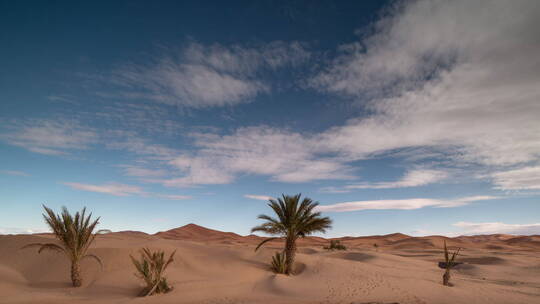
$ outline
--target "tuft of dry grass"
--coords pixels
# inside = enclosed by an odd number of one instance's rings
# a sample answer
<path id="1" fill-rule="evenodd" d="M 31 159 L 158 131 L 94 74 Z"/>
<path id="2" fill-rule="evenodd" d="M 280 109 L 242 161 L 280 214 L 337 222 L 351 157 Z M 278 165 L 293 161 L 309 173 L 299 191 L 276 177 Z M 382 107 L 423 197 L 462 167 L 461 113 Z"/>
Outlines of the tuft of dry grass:
<path id="1" fill-rule="evenodd" d="M 287 270 L 286 257 L 284 253 L 276 252 L 274 256 L 272 257 L 271 268 L 272 271 L 278 274 L 286 274 Z"/>
<path id="2" fill-rule="evenodd" d="M 450 258 L 449 252 L 447 248 L 446 241 L 444 241 L 444 246 L 445 268 L 445 272 L 443 275 L 443 285 L 446 286 L 452 286 L 450 283 L 450 271 L 455 265 L 455 259 L 461 249 L 462 248 L 458 248 L 458 250 L 453 253 L 451 257 Z"/>
<path id="3" fill-rule="evenodd" d="M 330 250 L 347 250 L 347 249 L 345 245 L 341 244 L 340 240 L 330 240 L 330 245 L 328 246 L 324 246 L 323 249 Z"/>
<path id="4" fill-rule="evenodd" d="M 130 257 L 137 271 L 135 275 L 144 281 L 146 285 L 139 295 L 142 296 L 150 296 L 156 294 L 171 292 L 172 288 L 164 276 L 165 269 L 175 260 L 173 258 L 176 252 L 176 250 L 171 254 L 167 260 L 165 258 L 165 251 L 159 250 L 154 252 L 147 248 L 142 248 L 140 252 L 140 259 L 135 259 L 131 254 Z"/>

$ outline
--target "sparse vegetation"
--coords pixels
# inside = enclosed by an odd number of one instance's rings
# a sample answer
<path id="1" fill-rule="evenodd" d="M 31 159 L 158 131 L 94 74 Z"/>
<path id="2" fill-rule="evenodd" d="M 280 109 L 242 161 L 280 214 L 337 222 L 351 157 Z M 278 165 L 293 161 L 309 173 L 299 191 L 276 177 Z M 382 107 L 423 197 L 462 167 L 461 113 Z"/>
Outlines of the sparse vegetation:
<path id="1" fill-rule="evenodd" d="M 374 243 L 373 246 L 374 247 L 376 252 L 378 252 L 379 245 L 376 243 Z"/>
<path id="2" fill-rule="evenodd" d="M 255 250 L 257 250 L 265 243 L 278 238 L 285 238 L 285 246 L 284 250 L 285 260 L 285 270 L 284 274 L 288 275 L 292 274 L 296 250 L 296 240 L 316 232 L 324 232 L 331 227 L 331 220 L 327 217 L 321 217 L 320 212 L 314 212 L 314 208 L 319 204 L 308 198 L 304 198 L 300 203 L 301 194 L 292 196 L 284 195 L 276 200 L 270 199 L 268 205 L 276 214 L 278 218 L 274 218 L 267 215 L 259 215 L 258 218 L 267 222 L 253 228 L 251 232 L 262 232 L 274 235 L 278 235 L 278 237 L 267 238 L 258 245 Z"/>
<path id="3" fill-rule="evenodd" d="M 274 256 L 272 257 L 271 270 L 276 273 L 279 274 L 285 274 L 286 272 L 286 267 L 285 254 L 282 252 L 276 252 Z"/>
<path id="4" fill-rule="evenodd" d="M 80 287 L 82 284 L 82 279 L 80 267 L 80 262 L 84 259 L 90 258 L 96 260 L 102 267 L 102 262 L 96 255 L 87 253 L 88 249 L 99 232 L 93 233 L 99 222 L 99 217 L 91 222 L 92 213 L 86 216 L 86 208 L 83 208 L 81 212 L 77 212 L 72 216 L 69 212 L 66 207 L 63 207 L 61 215 L 57 215 L 50 208 L 43 206 L 46 212 L 43 216 L 47 224 L 51 229 L 56 238 L 60 241 L 60 244 L 48 243 L 34 243 L 21 247 L 24 248 L 38 247 L 38 254 L 45 250 L 52 250 L 66 255 L 71 263 L 71 278 L 73 287 Z"/>
<path id="5" fill-rule="evenodd" d="M 444 246 L 445 266 L 445 272 L 443 275 L 443 285 L 448 286 L 452 286 L 450 283 L 450 271 L 455 265 L 455 259 L 457 255 L 458 255 L 461 248 L 457 248 L 459 249 L 453 253 L 451 257 L 450 256 L 447 248 L 446 241 L 444 241 Z"/>
<path id="6" fill-rule="evenodd" d="M 136 259 L 130 255 L 132 261 L 137 271 L 136 276 L 144 281 L 146 285 L 139 295 L 142 296 L 149 296 L 161 293 L 166 293 L 172 290 L 172 288 L 169 284 L 164 276 L 165 269 L 175 260 L 173 258 L 176 252 L 176 250 L 171 254 L 167 260 L 165 260 L 165 255 L 164 251 L 160 250 L 153 252 L 148 248 L 143 248 L 140 253 L 141 255 L 140 260 Z"/>
<path id="7" fill-rule="evenodd" d="M 347 250 L 347 249 L 345 245 L 341 244 L 340 240 L 330 240 L 330 242 L 329 246 L 324 246 L 323 248 L 327 250 Z"/>

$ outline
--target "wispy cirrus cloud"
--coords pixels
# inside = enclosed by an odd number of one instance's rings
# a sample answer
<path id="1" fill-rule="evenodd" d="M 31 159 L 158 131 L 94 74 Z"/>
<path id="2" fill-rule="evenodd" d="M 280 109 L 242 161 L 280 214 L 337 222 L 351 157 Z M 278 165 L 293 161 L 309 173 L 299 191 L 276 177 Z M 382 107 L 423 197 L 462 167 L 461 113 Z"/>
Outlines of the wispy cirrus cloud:
<path id="1" fill-rule="evenodd" d="M 434 183 L 440 182 L 448 177 L 448 173 L 440 170 L 416 169 L 416 170 L 408 170 L 403 178 L 397 181 L 391 182 L 365 183 L 351 184 L 341 187 L 326 187 L 321 189 L 320 192 L 337 193 L 344 193 L 359 189 L 387 189 L 398 188 L 415 187 L 427 185 Z"/>
<path id="2" fill-rule="evenodd" d="M 116 196 L 121 196 L 138 195 L 145 194 L 141 187 L 129 185 L 118 183 L 110 183 L 98 185 L 94 184 L 88 184 L 69 182 L 62 183 L 76 190 L 103 193 L 108 194 Z"/>
<path id="3" fill-rule="evenodd" d="M 491 175 L 493 182 L 496 186 L 497 189 L 506 190 L 523 190 L 540 189 L 540 165 L 535 167 L 523 167 L 518 169 L 505 171 L 496 172 Z"/>
<path id="4" fill-rule="evenodd" d="M 257 127 L 239 129 L 228 135 L 205 134 L 196 141 L 196 151 L 180 157 L 177 163 L 185 176 L 169 183 L 176 184 L 204 183 L 204 176 L 197 175 L 197 171 L 208 172 L 208 183 L 231 183 L 238 174 L 254 174 L 270 176 L 272 180 L 287 182 L 304 182 L 327 179 L 346 179 L 354 177 L 350 163 L 380 156 L 393 151 L 410 150 L 435 151 L 456 166 L 474 164 L 491 170 L 511 165 L 519 168 L 540 158 L 540 125 L 536 122 L 540 114 L 540 90 L 538 85 L 540 77 L 535 68 L 540 62 L 539 30 L 535 24 L 540 13 L 538 7 L 526 1 L 513 3 L 494 1 L 487 2 L 453 1 L 449 2 L 405 2 L 390 9 L 387 15 L 375 25 L 370 35 L 364 36 L 358 43 L 341 46 L 342 54 L 323 71 L 312 79 L 311 86 L 320 90 L 369 101 L 364 104 L 370 114 L 356 118 L 317 134 L 309 134 L 273 128 Z M 400 181 L 359 184 L 332 190 L 344 192 L 350 189 L 412 187 L 444 180 L 444 174 L 433 171 L 412 171 Z M 291 151 L 279 151 L 281 146 L 287 146 Z M 287 142 L 297 143 L 292 147 Z M 492 18 L 493 14 L 503 18 Z"/>
<path id="5" fill-rule="evenodd" d="M 232 105 L 248 102 L 257 95 L 269 91 L 271 86 L 258 76 L 265 71 L 274 71 L 285 66 L 291 66 L 299 64 L 309 58 L 309 53 L 302 44 L 297 42 L 287 43 L 279 41 L 251 46 L 234 45 L 228 46 L 219 44 L 205 45 L 198 43 L 192 43 L 177 53 L 166 55 L 149 65 L 129 64 L 114 73 L 114 81 L 122 87 L 129 90 L 123 93 L 124 97 L 146 98 L 163 103 L 198 108 Z"/>
<path id="6" fill-rule="evenodd" d="M 65 182 L 61 184 L 63 184 L 72 188 L 72 189 L 84 191 L 101 193 L 116 196 L 135 196 L 152 197 L 165 199 L 172 200 L 183 200 L 192 198 L 191 196 L 185 195 L 168 194 L 148 192 L 144 191 L 142 187 L 112 182 L 103 184 L 88 184 L 69 182 Z"/>
<path id="7" fill-rule="evenodd" d="M 31 176 L 31 175 L 27 173 L 22 171 L 12 170 L 0 170 L 0 173 L 15 176 L 20 176 L 27 177 Z"/>
<path id="8" fill-rule="evenodd" d="M 346 125 L 333 128 L 322 134 L 321 139 L 330 150 L 339 151 L 352 157 L 363 157 L 401 149 L 429 148 L 435 151 L 442 151 L 456 163 L 474 163 L 489 167 L 520 166 L 540 159 L 540 125 L 537 119 L 540 115 L 540 74 L 536 71 L 540 61 L 540 32 L 537 21 L 540 16 L 540 7 L 529 1 L 476 1 L 421 1 L 417 2 L 402 2 L 387 11 L 386 17 L 376 23 L 370 33 L 361 37 L 358 42 L 341 47 L 342 54 L 323 71 L 313 78 L 311 84 L 316 89 L 360 99 L 372 114 L 348 121 Z M 494 181 L 505 179 L 502 174 Z"/>
<path id="9" fill-rule="evenodd" d="M 453 225 L 464 230 L 458 234 L 464 235 L 487 234 L 506 234 L 523 235 L 527 235 L 540 234 L 540 223 L 526 224 L 508 224 L 500 222 L 484 222 L 480 223 L 466 222 L 460 222 L 453 224 Z"/>
<path id="10" fill-rule="evenodd" d="M 247 194 L 243 196 L 246 198 L 248 198 L 258 200 L 267 201 L 271 199 L 275 199 L 272 197 L 263 195 L 259 195 Z"/>
<path id="11" fill-rule="evenodd" d="M 174 166 L 185 176 L 165 181 L 163 182 L 170 186 L 187 186 L 197 184 L 224 184 L 232 182 L 239 174 L 252 174 L 269 176 L 273 181 L 288 182 L 304 182 L 329 179 L 350 179 L 352 169 L 344 164 L 344 160 L 331 156 L 317 155 L 318 149 L 314 140 L 300 134 L 267 127 L 252 127 L 238 129 L 234 134 L 222 136 L 214 134 L 196 134 L 194 144 L 198 149 L 195 153 L 180 156 L 170 162 Z"/>
<path id="12" fill-rule="evenodd" d="M 0 139 L 11 145 L 21 147 L 30 151 L 42 154 L 51 155 L 59 155 L 68 154 L 74 150 L 82 150 L 87 148 L 98 141 L 98 134 L 90 128 L 82 126 L 79 122 L 72 120 L 54 121 L 56 120 L 35 120 L 31 121 L 27 120 L 14 120 L 0 135 Z"/>
<path id="13" fill-rule="evenodd" d="M 450 200 L 440 199 L 418 198 L 409 199 L 387 200 L 355 201 L 326 205 L 321 205 L 317 207 L 317 211 L 328 212 L 345 212 L 367 210 L 385 210 L 389 209 L 402 210 L 410 210 L 431 207 L 442 208 L 459 207 L 476 201 L 491 200 L 496 199 L 499 197 L 489 196 L 473 196 L 471 197 L 467 197 Z"/>
<path id="14" fill-rule="evenodd" d="M 191 199 L 192 197 L 193 196 L 183 195 L 182 195 L 164 194 L 155 194 L 153 195 L 159 198 L 162 198 L 170 200 L 182 200 Z"/>

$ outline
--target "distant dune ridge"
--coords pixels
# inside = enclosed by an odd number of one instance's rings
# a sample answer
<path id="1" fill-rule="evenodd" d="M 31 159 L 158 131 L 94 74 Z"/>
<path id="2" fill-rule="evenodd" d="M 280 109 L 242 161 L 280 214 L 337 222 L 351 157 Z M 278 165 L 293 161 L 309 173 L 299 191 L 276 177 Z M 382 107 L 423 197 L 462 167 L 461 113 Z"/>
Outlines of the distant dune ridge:
<path id="1" fill-rule="evenodd" d="M 377 236 L 347 237 L 335 238 L 348 247 L 347 251 L 328 251 L 321 248 L 329 244 L 329 238 L 309 237 L 298 240 L 297 275 L 289 277 L 274 274 L 267 269 L 272 255 L 284 247 L 281 241 L 273 241 L 256 253 L 253 248 L 264 238 L 256 235 L 243 236 L 230 232 L 224 232 L 190 224 L 184 226 L 152 235 L 136 231 L 123 231 L 99 235 L 89 251 L 103 259 L 103 271 L 87 260 L 81 264 L 85 278 L 83 287 L 75 290 L 70 287 L 68 262 L 61 255 L 51 252 L 39 254 L 32 250 L 19 250 L 26 244 L 36 242 L 53 242 L 53 236 L 48 234 L 0 236 L 0 303 L 236 303 L 421 303 L 425 304 L 454 303 L 540 303 L 540 236 L 489 235 L 449 237 L 437 236 L 413 237 L 399 233 Z M 141 299 L 136 297 L 141 289 L 141 283 L 136 277 L 128 254 L 137 254 L 141 247 L 161 249 L 168 253 L 177 250 L 175 261 L 166 272 L 174 291 L 167 294 Z M 451 249 L 463 247 L 456 261 L 463 262 L 452 273 L 453 288 L 441 286 L 442 271 L 437 265 L 442 259 L 442 245 L 445 240 Z"/>
<path id="2" fill-rule="evenodd" d="M 474 248 L 486 248 L 490 246 L 512 247 L 529 248 L 540 248 L 540 235 L 524 236 L 519 236 L 503 234 L 482 235 L 449 237 L 433 235 L 433 236 L 415 237 L 400 233 L 393 233 L 391 234 L 383 235 L 352 237 L 350 236 L 335 238 L 313 237 L 307 237 L 299 240 L 299 245 L 304 246 L 318 246 L 326 245 L 331 239 L 340 241 L 349 246 L 368 247 L 376 244 L 381 247 L 404 249 L 426 249 L 441 248 L 443 241 L 446 240 L 449 246 L 456 246 Z M 148 236 L 155 236 L 161 238 L 173 240 L 183 240 L 205 242 L 211 242 L 234 243 L 255 245 L 265 238 L 255 235 L 242 236 L 232 232 L 225 232 L 211 229 L 191 223 L 184 226 L 164 231 L 151 235 L 141 232 L 129 231 L 115 232 L 110 235 L 121 234 L 134 234 Z"/>

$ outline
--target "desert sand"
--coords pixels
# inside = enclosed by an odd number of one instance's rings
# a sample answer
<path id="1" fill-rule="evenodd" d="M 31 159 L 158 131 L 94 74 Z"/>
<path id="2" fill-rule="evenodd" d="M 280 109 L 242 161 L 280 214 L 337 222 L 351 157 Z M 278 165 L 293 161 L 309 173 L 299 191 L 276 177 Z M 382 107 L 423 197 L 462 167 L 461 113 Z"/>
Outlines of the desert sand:
<path id="1" fill-rule="evenodd" d="M 496 235 L 449 238 L 439 236 L 413 237 L 401 234 L 378 236 L 340 238 L 348 251 L 327 251 L 321 248 L 330 241 L 323 238 L 311 237 L 299 241 L 296 276 L 276 275 L 269 271 L 268 264 L 273 253 L 281 249 L 281 242 L 271 242 L 256 253 L 254 248 L 262 238 L 217 231 L 191 224 L 176 229 L 151 235 L 134 231 L 117 232 L 99 236 L 89 250 L 100 257 L 105 265 L 102 270 L 94 260 L 87 260 L 82 263 L 84 284 L 81 288 L 70 288 L 68 261 L 60 254 L 49 252 L 38 254 L 35 249 L 19 249 L 26 244 L 35 242 L 54 241 L 52 235 L 0 235 L 0 303 L 316 303 L 490 303 L 540 303 L 540 236 L 522 236 Z M 134 269 L 128 254 L 137 254 L 139 248 L 145 246 L 170 252 L 177 250 L 175 261 L 167 271 L 167 276 L 174 287 L 171 293 L 143 298 L 136 297 L 143 284 L 134 276 Z M 441 285 L 443 270 L 437 267 L 437 262 L 443 260 L 442 247 L 445 239 L 452 250 L 462 246 L 462 253 L 456 260 L 463 263 L 452 272 L 453 288 Z"/>

